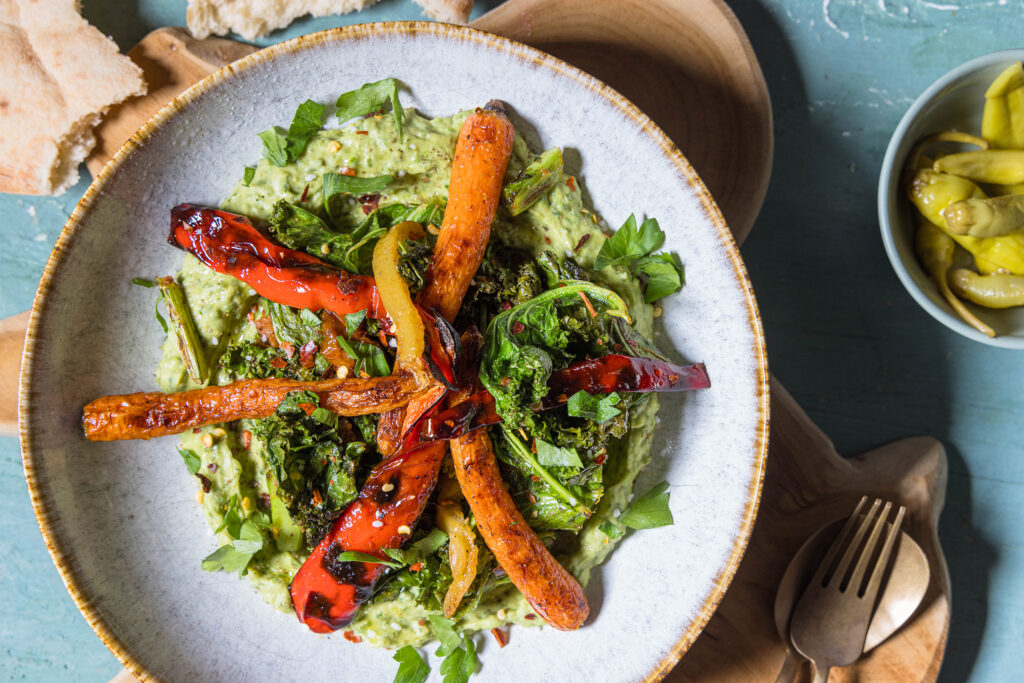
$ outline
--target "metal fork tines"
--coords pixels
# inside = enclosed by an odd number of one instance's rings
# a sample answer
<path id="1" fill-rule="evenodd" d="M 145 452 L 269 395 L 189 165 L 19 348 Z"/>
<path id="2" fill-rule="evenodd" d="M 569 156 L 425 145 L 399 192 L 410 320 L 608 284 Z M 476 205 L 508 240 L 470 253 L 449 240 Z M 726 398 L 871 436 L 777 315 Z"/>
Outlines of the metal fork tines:
<path id="1" fill-rule="evenodd" d="M 862 655 L 865 639 L 882 583 L 906 510 L 900 505 L 892 522 L 887 521 L 894 504 L 880 499 L 871 500 L 866 496 L 861 499 L 826 554 L 814 576 L 795 607 L 790 627 L 791 640 L 799 652 L 816 665 L 816 680 L 824 680 L 830 667 L 850 665 Z"/>

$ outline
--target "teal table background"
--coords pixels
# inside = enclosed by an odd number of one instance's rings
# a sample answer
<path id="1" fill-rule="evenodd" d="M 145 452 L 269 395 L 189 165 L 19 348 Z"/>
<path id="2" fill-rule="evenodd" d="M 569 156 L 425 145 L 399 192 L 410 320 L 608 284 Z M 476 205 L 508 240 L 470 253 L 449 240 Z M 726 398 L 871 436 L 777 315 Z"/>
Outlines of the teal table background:
<path id="1" fill-rule="evenodd" d="M 744 251 L 766 327 L 771 369 L 840 449 L 850 455 L 901 437 L 928 433 L 944 441 L 950 457 L 950 478 L 941 532 L 953 583 L 953 620 L 941 681 L 1011 681 L 1024 674 L 1024 354 L 965 341 L 932 320 L 912 302 L 891 271 L 878 236 L 875 194 L 879 165 L 891 132 L 913 99 L 937 77 L 971 57 L 1024 44 L 1024 14 L 1017 0 L 728 0 L 750 37 L 767 79 L 775 115 L 775 163 L 766 203 Z M 44 547 L 29 503 L 16 439 L 0 437 L 0 678 L 37 681 L 106 681 L 121 669 L 72 604 Z M 68 214 L 87 187 L 89 176 L 83 166 L 83 180 L 59 198 L 0 197 L 0 318 L 29 309 L 48 254 Z M 126 50 L 155 27 L 185 24 L 185 0 L 84 0 L 84 15 Z M 407 0 L 384 0 L 361 14 L 299 22 L 261 42 L 266 44 L 327 27 L 367 21 L 420 18 L 420 8 Z M 500 1 L 477 0 L 474 17 Z"/>

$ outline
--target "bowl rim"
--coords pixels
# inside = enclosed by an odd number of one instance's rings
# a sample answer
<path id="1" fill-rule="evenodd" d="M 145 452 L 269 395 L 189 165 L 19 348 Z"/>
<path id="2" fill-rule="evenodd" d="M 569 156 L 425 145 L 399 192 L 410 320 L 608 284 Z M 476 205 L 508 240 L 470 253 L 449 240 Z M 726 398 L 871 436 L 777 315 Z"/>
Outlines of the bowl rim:
<path id="1" fill-rule="evenodd" d="M 896 169 L 897 156 L 908 132 L 924 109 L 943 91 L 955 82 L 980 69 L 1002 62 L 1024 61 L 1024 47 L 993 52 L 972 59 L 950 70 L 936 80 L 918 96 L 901 118 L 890 139 L 882 163 L 877 193 L 877 208 L 881 237 L 888 258 L 900 282 L 915 301 L 931 316 L 949 329 L 969 339 L 994 347 L 1013 349 L 1024 349 L 1024 336 L 1002 335 L 991 338 L 975 329 L 931 300 L 912 277 L 897 248 L 894 236 L 895 229 L 889 209 L 890 199 L 899 192 L 898 186 L 901 169 Z"/>
<path id="2" fill-rule="evenodd" d="M 325 45 L 342 45 L 347 41 L 390 35 L 398 37 L 424 35 L 476 43 L 545 68 L 582 84 L 617 110 L 651 138 L 689 184 L 714 227 L 744 299 L 753 346 L 757 425 L 753 440 L 754 460 L 750 470 L 744 507 L 727 562 L 720 568 L 698 613 L 673 646 L 644 676 L 643 681 L 659 681 L 679 660 L 704 629 L 732 581 L 749 542 L 759 506 L 767 458 L 769 426 L 770 392 L 764 329 L 751 282 L 736 243 L 714 199 L 688 160 L 662 129 L 629 100 L 602 81 L 560 59 L 517 41 L 470 27 L 424 21 L 391 21 L 351 25 L 307 34 L 261 49 L 225 66 L 184 90 L 131 135 L 93 181 L 73 210 L 61 232 L 46 265 L 31 310 L 23 354 L 19 390 L 19 429 L 24 470 L 33 509 L 47 548 L 73 601 L 102 642 L 132 674 L 145 681 L 156 678 L 110 629 L 85 590 L 70 561 L 71 554 L 50 521 L 55 507 L 45 490 L 29 416 L 31 412 L 30 389 L 33 382 L 39 332 L 50 292 L 69 246 L 85 218 L 107 183 L 124 162 L 166 122 L 221 82 L 278 57 Z"/>

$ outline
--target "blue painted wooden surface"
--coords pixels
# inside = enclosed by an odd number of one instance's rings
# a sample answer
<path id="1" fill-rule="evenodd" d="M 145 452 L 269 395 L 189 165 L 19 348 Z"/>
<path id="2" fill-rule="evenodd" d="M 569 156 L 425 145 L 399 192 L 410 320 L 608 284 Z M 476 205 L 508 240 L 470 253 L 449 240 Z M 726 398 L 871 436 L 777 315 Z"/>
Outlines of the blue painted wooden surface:
<path id="1" fill-rule="evenodd" d="M 965 60 L 995 50 L 1022 46 L 1022 12 L 1019 0 L 728 0 L 751 37 L 771 91 L 776 123 L 776 155 L 770 190 L 757 226 L 743 250 L 764 317 L 772 370 L 844 453 L 852 454 L 910 434 L 932 434 L 945 442 L 950 456 L 950 480 L 941 534 L 949 561 L 954 593 L 953 621 L 942 681 L 1019 681 L 1024 660 L 1024 446 L 1020 440 L 1024 415 L 1024 354 L 969 343 L 933 321 L 914 304 L 892 273 L 879 240 L 874 200 L 879 164 L 892 129 L 913 98 L 936 78 Z M 0 439 L 0 669 L 11 680 L 108 680 L 120 668 L 73 606 L 45 550 L 28 501 L 16 439 Z M 53 241 L 88 182 L 86 178 L 61 198 L 0 197 L 0 318 L 27 310 Z M 184 24 L 185 0 L 85 0 L 85 15 L 126 49 L 156 26 Z M 419 18 L 419 9 L 406 0 L 385 0 L 361 15 L 300 22 L 270 37 L 271 42 L 321 28 L 360 21 Z M 477 0 L 477 14 L 499 0 Z"/>

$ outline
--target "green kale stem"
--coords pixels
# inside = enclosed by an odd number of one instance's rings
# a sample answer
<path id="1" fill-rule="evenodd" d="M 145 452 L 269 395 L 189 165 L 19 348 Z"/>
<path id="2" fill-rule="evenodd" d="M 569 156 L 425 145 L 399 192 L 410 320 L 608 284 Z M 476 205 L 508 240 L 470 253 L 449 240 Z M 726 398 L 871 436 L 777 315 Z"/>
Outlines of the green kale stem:
<path id="1" fill-rule="evenodd" d="M 509 210 L 514 215 L 518 215 L 527 209 L 552 189 L 563 178 L 563 160 L 561 150 L 557 148 L 553 148 L 542 153 L 538 158 L 519 173 L 513 180 L 504 187 L 502 193 L 504 202 Z"/>
<path id="2" fill-rule="evenodd" d="M 192 316 L 185 300 L 183 291 L 172 276 L 158 278 L 157 283 L 167 308 L 169 319 L 187 372 L 194 383 L 203 384 L 209 379 L 209 366 L 204 347 L 198 333 Z"/>
<path id="3" fill-rule="evenodd" d="M 555 494 L 564 499 L 565 503 L 575 511 L 585 517 L 589 517 L 593 513 L 590 509 L 580 503 L 577 497 L 562 484 L 544 467 L 538 462 L 529 448 L 515 434 L 507 425 L 502 425 L 503 431 L 507 441 L 518 456 L 543 480 L 547 483 Z"/>

